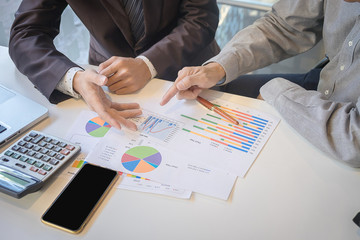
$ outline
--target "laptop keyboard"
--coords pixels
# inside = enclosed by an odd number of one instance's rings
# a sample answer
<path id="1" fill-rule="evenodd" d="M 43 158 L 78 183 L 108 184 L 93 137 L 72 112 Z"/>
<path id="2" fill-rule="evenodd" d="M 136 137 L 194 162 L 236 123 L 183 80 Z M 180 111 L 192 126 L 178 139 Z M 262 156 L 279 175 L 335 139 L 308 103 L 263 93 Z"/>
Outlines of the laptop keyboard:
<path id="1" fill-rule="evenodd" d="M 0 134 L 6 130 L 7 128 L 4 126 L 0 124 Z"/>

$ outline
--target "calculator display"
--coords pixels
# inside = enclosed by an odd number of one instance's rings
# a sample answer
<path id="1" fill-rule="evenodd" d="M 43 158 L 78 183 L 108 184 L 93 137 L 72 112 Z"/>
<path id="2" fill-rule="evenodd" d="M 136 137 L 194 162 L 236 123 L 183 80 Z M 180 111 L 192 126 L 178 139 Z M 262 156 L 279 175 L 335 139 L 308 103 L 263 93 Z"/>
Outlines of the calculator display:
<path id="1" fill-rule="evenodd" d="M 10 183 L 10 182 L 14 184 L 19 187 L 24 188 L 29 182 L 14 176 L 9 174 L 5 172 L 0 172 L 0 179 L 4 181 L 6 181 Z"/>
<path id="2" fill-rule="evenodd" d="M 18 194 L 21 194 L 28 189 L 32 187 L 34 187 L 39 184 L 39 180 L 36 179 L 31 176 L 28 175 L 2 165 L 0 165 L 0 191 L 11 195 L 14 196 Z"/>

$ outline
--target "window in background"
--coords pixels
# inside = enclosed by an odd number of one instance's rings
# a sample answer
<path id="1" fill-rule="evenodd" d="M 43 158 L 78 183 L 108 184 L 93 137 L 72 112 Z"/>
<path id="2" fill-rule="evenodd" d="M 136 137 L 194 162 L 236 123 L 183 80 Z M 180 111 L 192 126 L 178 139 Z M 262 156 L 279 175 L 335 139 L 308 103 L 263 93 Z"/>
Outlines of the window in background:
<path id="1" fill-rule="evenodd" d="M 240 30 L 249 25 L 265 14 L 266 10 L 270 9 L 271 5 L 275 0 L 244 1 L 228 0 L 218 0 L 220 13 L 219 27 L 216 33 L 216 38 L 221 48 Z M 82 64 L 86 64 L 88 60 L 89 38 L 89 33 L 75 14 L 68 6 L 63 13 L 59 36 L 55 40 L 55 46 L 73 61 Z M 256 71 L 253 73 L 300 73 L 308 71 L 311 68 L 324 56 L 324 51 L 321 43 L 308 52 Z M 10 28 L 14 19 L 14 15 L 21 1 L 22 0 L 2 0 L 0 3 L 0 45 L 4 46 L 8 46 Z"/>
<path id="2" fill-rule="evenodd" d="M 81 64 L 85 64 L 88 62 L 89 34 L 87 30 L 78 18 L 71 9 L 70 7 L 67 7 L 63 13 L 61 21 L 60 30 L 60 34 L 55 38 L 54 43 L 56 47 L 73 61 Z M 11 26 L 14 20 L 14 15 L 18 8 L 22 0 L 2 0 L 0 3 L 0 46 L 8 46 L 10 31 Z"/>
<path id="3" fill-rule="evenodd" d="M 228 41 L 240 30 L 252 24 L 257 19 L 263 16 L 271 7 L 271 5 L 277 0 L 260 0 L 256 1 L 248 0 L 218 0 L 218 4 L 220 13 L 220 19 L 218 28 L 216 34 L 216 38 L 221 48 L 223 48 Z M 303 73 L 308 71 L 318 63 L 324 56 L 323 44 L 321 40 L 314 48 L 309 51 L 296 56 L 271 65 L 262 69 L 257 70 L 253 72 L 258 74 L 269 73 Z"/>

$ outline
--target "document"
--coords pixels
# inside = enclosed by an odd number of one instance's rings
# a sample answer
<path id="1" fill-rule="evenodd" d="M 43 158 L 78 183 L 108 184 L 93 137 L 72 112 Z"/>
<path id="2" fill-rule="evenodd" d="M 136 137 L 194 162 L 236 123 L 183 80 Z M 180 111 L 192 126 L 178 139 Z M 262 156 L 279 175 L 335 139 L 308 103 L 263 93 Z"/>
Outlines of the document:
<path id="1" fill-rule="evenodd" d="M 86 162 L 85 158 L 101 139 L 107 134 L 111 127 L 111 126 L 101 119 L 98 116 L 95 112 L 85 110 L 81 112 L 67 133 L 66 139 L 81 146 L 81 152 L 71 165 L 63 173 L 68 177 L 72 177 L 82 166 Z M 193 195 L 191 191 L 174 187 L 170 185 L 157 182 L 131 174 L 124 174 L 120 171 L 121 181 L 116 188 L 164 195 L 178 198 L 189 199 Z"/>
<path id="2" fill-rule="evenodd" d="M 193 158 L 207 165 L 213 166 L 241 177 L 244 177 L 268 140 L 278 124 L 280 119 L 268 114 L 243 106 L 219 99 L 211 100 L 217 107 L 238 121 L 238 125 L 233 124 L 226 119 L 202 106 L 201 104 L 194 100 L 170 102 L 168 107 L 160 108 L 156 106 L 150 106 L 151 103 L 145 103 L 143 109 L 143 116 L 133 120 L 137 123 L 139 131 L 143 139 L 151 139 L 151 141 L 165 146 L 175 152 L 184 153 L 184 152 Z M 211 99 L 210 95 L 207 99 Z"/>
<path id="3" fill-rule="evenodd" d="M 175 197 L 177 198 L 188 199 L 192 196 L 192 191 L 187 190 L 179 188 L 177 188 L 167 184 L 158 183 L 149 179 L 143 178 L 135 175 L 123 173 L 121 177 L 121 182 L 117 187 L 117 188 L 122 189 L 144 192 L 163 195 Z"/>
<path id="4" fill-rule="evenodd" d="M 210 101 L 219 109 L 236 120 L 240 124 L 234 124 L 227 119 L 209 110 L 194 100 L 179 100 L 174 99 L 165 106 L 160 106 L 156 91 L 160 91 L 149 84 L 155 91 L 150 93 L 149 89 L 145 94 L 138 93 L 133 95 L 115 96 L 119 102 L 138 102 L 142 108 L 143 114 L 131 120 L 138 126 L 138 131 L 134 132 L 124 128 L 120 131 L 110 126 L 98 118 L 93 119 L 86 124 L 85 130 L 87 134 L 96 137 L 101 136 L 101 141 L 91 147 L 91 151 L 85 161 L 112 168 L 125 173 L 138 176 L 161 183 L 223 199 L 227 199 L 231 191 L 237 176 L 244 177 L 279 123 L 279 119 L 273 116 L 263 112 L 211 96 L 211 92 L 202 93 L 202 97 Z"/>
<path id="5" fill-rule="evenodd" d="M 112 128 L 108 133 L 87 156 L 86 161 L 95 164 L 105 167 L 147 178 L 157 182 L 174 186 L 178 188 L 187 189 L 202 194 L 222 199 L 227 200 L 231 192 L 237 176 L 223 170 L 215 168 L 195 159 L 185 151 L 174 151 L 166 147 L 166 145 L 160 144 L 150 137 L 139 132 L 133 132 L 126 130 L 119 131 L 119 130 Z"/>

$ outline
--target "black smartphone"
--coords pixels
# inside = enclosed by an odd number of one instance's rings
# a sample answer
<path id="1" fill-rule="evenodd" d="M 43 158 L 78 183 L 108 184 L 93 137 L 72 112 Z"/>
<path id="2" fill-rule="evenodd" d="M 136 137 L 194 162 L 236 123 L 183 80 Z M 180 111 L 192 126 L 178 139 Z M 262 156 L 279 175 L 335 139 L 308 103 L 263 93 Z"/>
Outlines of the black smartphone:
<path id="1" fill-rule="evenodd" d="M 360 226 L 360 212 L 358 213 L 357 214 L 353 219 L 353 221 L 359 228 Z"/>
<path id="2" fill-rule="evenodd" d="M 79 233 L 83 229 L 85 225 L 118 178 L 118 174 L 117 171 L 86 163 L 73 178 L 43 215 L 41 219 L 43 223 L 47 224 L 60 229 L 73 233 Z"/>

